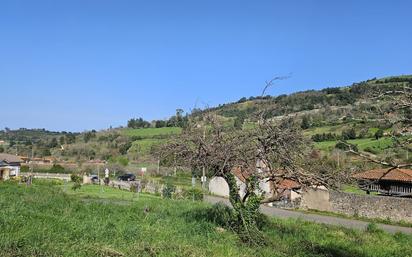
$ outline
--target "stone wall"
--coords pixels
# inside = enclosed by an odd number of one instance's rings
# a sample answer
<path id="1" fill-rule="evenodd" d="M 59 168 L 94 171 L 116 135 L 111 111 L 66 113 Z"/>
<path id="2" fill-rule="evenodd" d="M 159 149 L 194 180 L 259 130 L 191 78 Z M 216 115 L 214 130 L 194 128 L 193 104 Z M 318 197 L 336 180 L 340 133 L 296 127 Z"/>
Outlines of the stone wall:
<path id="1" fill-rule="evenodd" d="M 401 221 L 412 222 L 412 199 L 408 198 L 404 198 L 383 196 L 357 195 L 355 194 L 331 191 L 330 196 L 331 211 L 348 215 L 372 218 L 389 219 L 393 221 Z"/>
<path id="2" fill-rule="evenodd" d="M 384 196 L 360 195 L 335 191 L 330 191 L 319 189 L 310 189 L 302 193 L 301 203 L 299 208 L 305 209 L 309 209 L 339 213 L 351 216 L 355 216 L 371 218 L 388 219 L 392 221 L 399 221 L 412 222 L 412 198 L 404 198 Z"/>

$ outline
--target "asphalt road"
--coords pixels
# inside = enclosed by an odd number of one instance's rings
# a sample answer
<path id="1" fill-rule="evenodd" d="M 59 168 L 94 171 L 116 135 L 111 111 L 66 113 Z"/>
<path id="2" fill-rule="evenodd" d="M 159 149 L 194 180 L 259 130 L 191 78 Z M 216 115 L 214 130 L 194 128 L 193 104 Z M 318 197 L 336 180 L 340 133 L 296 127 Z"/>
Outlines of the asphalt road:
<path id="1" fill-rule="evenodd" d="M 316 214 L 312 214 L 304 213 L 296 211 L 288 210 L 272 207 L 261 205 L 261 212 L 269 216 L 280 218 L 290 218 L 299 219 L 312 222 L 338 226 L 342 226 L 348 228 L 361 230 L 365 230 L 369 223 L 364 221 L 322 215 Z M 386 232 L 394 234 L 394 233 L 401 232 L 407 234 L 412 234 L 412 227 L 406 227 L 398 226 L 383 224 L 377 224 L 378 227 Z M 211 203 L 216 203 L 221 202 L 231 207 L 231 205 L 228 199 L 219 197 L 205 195 L 205 201 Z"/>

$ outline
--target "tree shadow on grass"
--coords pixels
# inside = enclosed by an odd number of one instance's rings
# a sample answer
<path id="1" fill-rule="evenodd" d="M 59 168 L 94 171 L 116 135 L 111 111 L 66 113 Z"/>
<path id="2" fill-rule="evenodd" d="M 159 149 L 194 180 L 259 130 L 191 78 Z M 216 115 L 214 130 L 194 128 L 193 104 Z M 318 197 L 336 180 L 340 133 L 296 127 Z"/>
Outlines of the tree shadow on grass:
<path id="1" fill-rule="evenodd" d="M 356 249 L 351 249 L 350 246 L 344 246 L 333 242 L 321 244 L 308 239 L 310 237 L 299 222 L 293 222 L 284 224 L 271 221 L 267 218 L 263 218 L 261 225 L 264 227 L 263 231 L 268 235 L 274 231 L 281 238 L 285 238 L 278 242 L 273 238 L 269 238 L 270 243 L 266 247 L 274 248 L 274 250 L 287 249 L 284 254 L 289 255 L 300 255 L 332 257 L 362 257 L 366 256 L 365 254 Z M 212 223 L 220 227 L 225 228 L 230 230 L 233 226 L 233 214 L 230 208 L 222 204 L 217 204 L 207 208 L 199 208 L 183 213 L 184 219 L 189 222 L 199 222 L 204 221 Z M 293 244 L 293 247 L 278 247 L 279 243 L 288 244 Z M 289 243 L 287 237 L 291 237 L 298 240 L 292 240 Z"/>
<path id="2" fill-rule="evenodd" d="M 302 241 L 298 244 L 300 245 L 300 250 L 305 253 L 317 256 L 330 257 L 367 257 L 363 253 L 357 250 L 353 249 L 349 249 L 346 247 L 341 246 L 333 244 L 322 245 L 318 244 L 308 241 Z"/>

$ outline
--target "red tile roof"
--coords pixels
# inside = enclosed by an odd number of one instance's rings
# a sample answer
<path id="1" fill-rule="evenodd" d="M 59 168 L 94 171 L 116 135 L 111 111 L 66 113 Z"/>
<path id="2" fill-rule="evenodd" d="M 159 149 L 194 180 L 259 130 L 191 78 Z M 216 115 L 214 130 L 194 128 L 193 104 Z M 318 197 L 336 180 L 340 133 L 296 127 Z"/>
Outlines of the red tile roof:
<path id="1" fill-rule="evenodd" d="M 232 173 L 243 182 L 245 182 L 252 174 L 251 172 L 243 170 L 239 167 L 237 167 L 232 169 Z"/>
<path id="2" fill-rule="evenodd" d="M 395 169 L 391 170 L 387 169 L 374 169 L 376 170 L 371 170 L 360 173 L 353 175 L 353 177 L 359 179 L 378 180 L 393 181 L 412 182 L 412 170 L 408 169 Z"/>
<path id="3" fill-rule="evenodd" d="M 285 179 L 281 181 L 278 186 L 279 189 L 296 189 L 301 187 L 301 185 L 297 182 L 289 179 Z"/>

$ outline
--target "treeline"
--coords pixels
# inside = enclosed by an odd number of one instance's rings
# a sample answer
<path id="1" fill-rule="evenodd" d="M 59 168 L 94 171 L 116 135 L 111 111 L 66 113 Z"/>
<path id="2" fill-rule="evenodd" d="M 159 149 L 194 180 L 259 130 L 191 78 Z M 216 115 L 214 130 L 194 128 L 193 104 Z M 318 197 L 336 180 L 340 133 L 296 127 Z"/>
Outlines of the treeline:
<path id="1" fill-rule="evenodd" d="M 354 128 L 348 128 L 350 129 L 343 130 L 340 135 L 339 135 L 335 133 L 321 133 L 315 134 L 311 137 L 314 142 L 332 141 L 339 140 L 345 140 L 343 141 L 357 139 L 368 138 L 372 136 L 377 140 L 385 135 L 383 129 L 379 129 L 373 134 L 368 133 L 368 130 L 366 129 L 361 130 L 358 134 Z"/>
<path id="2" fill-rule="evenodd" d="M 165 120 L 154 120 L 150 122 L 145 120 L 142 118 L 133 118 L 129 120 L 128 119 L 127 126 L 129 128 L 137 129 L 140 128 L 148 128 L 153 127 L 151 128 L 173 127 L 178 127 L 185 128 L 188 122 L 188 114 L 185 114 L 183 110 L 181 109 L 176 109 L 176 114 L 170 117 L 169 119 Z"/>
<path id="3" fill-rule="evenodd" d="M 51 155 L 51 149 L 56 148 L 66 143 L 74 143 L 79 133 L 74 133 L 62 131 L 62 132 L 49 131 L 45 129 L 33 129 L 21 128 L 16 130 L 12 130 L 6 127 L 5 129 L 0 131 L 0 140 L 6 141 L 8 143 L 1 147 L 0 152 L 4 152 L 13 153 L 26 156 L 40 157 L 49 156 Z"/>

